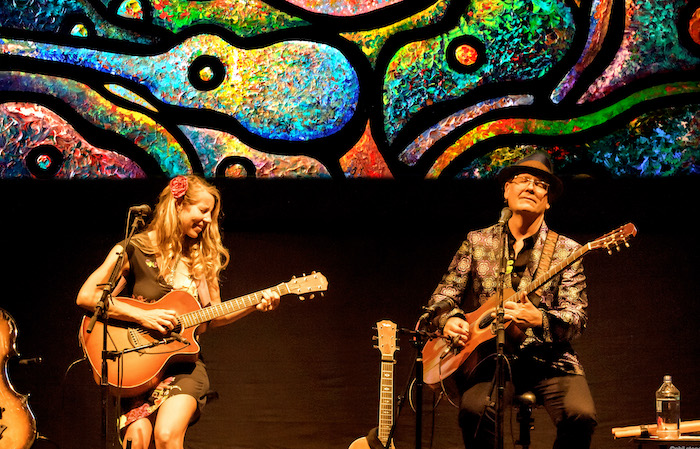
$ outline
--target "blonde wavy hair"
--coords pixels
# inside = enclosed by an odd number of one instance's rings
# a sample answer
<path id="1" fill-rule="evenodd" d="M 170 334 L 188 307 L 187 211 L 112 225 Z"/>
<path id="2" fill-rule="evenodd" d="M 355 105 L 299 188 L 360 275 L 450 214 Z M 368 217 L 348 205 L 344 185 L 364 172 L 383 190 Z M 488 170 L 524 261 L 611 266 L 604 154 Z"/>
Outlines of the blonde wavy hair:
<path id="1" fill-rule="evenodd" d="M 206 279 L 208 283 L 218 282 L 220 273 L 229 263 L 229 251 L 223 246 L 219 226 L 219 218 L 221 210 L 221 197 L 218 189 L 196 175 L 188 175 L 187 180 L 187 189 L 183 197 L 175 198 L 169 185 L 162 190 L 151 221 L 144 231 L 136 235 L 133 240 L 135 245 L 146 253 L 155 254 L 161 261 L 159 268 L 160 276 L 165 277 L 173 268 L 180 254 L 196 279 Z M 183 232 L 180 226 L 178 206 L 184 207 L 193 203 L 195 199 L 202 191 L 211 194 L 215 200 L 214 208 L 211 212 L 211 222 L 196 239 L 192 239 Z M 154 239 L 148 238 L 151 231 Z"/>

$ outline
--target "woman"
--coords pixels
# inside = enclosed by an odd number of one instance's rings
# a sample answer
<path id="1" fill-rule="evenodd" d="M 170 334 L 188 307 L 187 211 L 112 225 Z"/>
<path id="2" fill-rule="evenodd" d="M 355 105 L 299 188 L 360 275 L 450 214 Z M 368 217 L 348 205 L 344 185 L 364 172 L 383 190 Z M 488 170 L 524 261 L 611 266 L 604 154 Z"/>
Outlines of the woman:
<path id="1" fill-rule="evenodd" d="M 127 249 L 121 274 L 123 290 L 115 293 L 109 308 L 109 318 L 130 321 L 166 334 L 178 324 L 176 311 L 164 309 L 144 310 L 118 300 L 115 295 L 130 296 L 146 302 L 156 301 L 172 290 L 183 290 L 193 295 L 203 307 L 220 303 L 219 274 L 227 265 L 229 258 L 228 250 L 222 245 L 218 222 L 220 210 L 220 194 L 216 188 L 197 176 L 178 176 L 162 191 L 151 222 L 144 231 L 134 236 Z M 120 419 L 124 443 L 131 441 L 131 449 L 148 449 L 152 440 L 157 449 L 183 448 L 185 433 L 189 425 L 197 420 L 205 404 L 209 388 L 209 381 L 203 362 L 199 360 L 195 363 L 179 363 L 168 366 L 162 383 L 143 397 L 123 401 L 122 408 L 127 411 Z M 104 262 L 88 278 L 79 291 L 76 304 L 92 311 L 101 297 L 104 283 L 108 282 L 111 272 L 124 248 L 123 244 L 117 244 L 111 251 Z M 263 293 L 263 300 L 255 308 L 262 311 L 273 310 L 279 303 L 279 293 L 268 290 Z M 213 327 L 228 324 L 252 312 L 253 307 L 209 321 L 208 325 Z M 201 325 L 198 330 L 204 332 L 206 325 Z"/>

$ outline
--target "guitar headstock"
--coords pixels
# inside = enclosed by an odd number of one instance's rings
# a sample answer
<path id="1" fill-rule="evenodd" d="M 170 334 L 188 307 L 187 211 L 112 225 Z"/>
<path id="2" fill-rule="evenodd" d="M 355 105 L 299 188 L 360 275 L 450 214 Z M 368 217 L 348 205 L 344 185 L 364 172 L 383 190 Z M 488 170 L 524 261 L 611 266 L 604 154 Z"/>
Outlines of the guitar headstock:
<path id="1" fill-rule="evenodd" d="M 286 284 L 290 294 L 298 295 L 301 300 L 307 299 L 304 295 L 309 294 L 309 298 L 312 299 L 315 292 L 324 292 L 327 290 L 328 284 L 326 277 L 319 272 L 313 272 L 309 275 L 305 275 L 299 278 L 294 277 L 288 282 Z"/>
<path id="2" fill-rule="evenodd" d="M 376 326 L 377 334 L 376 339 L 378 344 L 373 347 L 380 349 L 383 360 L 392 361 L 394 353 L 397 349 L 396 343 L 397 325 L 389 320 L 383 320 L 378 322 Z"/>
<path id="3" fill-rule="evenodd" d="M 605 248 L 609 254 L 612 254 L 613 248 L 618 251 L 620 250 L 620 246 L 623 245 L 629 247 L 628 241 L 637 234 L 637 230 L 633 223 L 628 223 L 625 225 L 620 227 L 589 243 L 590 249 Z"/>

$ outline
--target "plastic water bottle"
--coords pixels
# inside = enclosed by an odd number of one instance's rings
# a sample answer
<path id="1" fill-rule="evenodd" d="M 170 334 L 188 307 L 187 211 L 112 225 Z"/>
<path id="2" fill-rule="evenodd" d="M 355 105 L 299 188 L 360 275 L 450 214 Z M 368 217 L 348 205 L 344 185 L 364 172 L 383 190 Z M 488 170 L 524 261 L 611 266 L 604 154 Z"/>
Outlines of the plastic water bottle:
<path id="1" fill-rule="evenodd" d="M 656 392 L 656 412 L 657 434 L 658 438 L 665 439 L 680 438 L 679 424 L 680 426 L 680 391 L 672 384 L 672 376 L 665 375 L 661 386 Z"/>

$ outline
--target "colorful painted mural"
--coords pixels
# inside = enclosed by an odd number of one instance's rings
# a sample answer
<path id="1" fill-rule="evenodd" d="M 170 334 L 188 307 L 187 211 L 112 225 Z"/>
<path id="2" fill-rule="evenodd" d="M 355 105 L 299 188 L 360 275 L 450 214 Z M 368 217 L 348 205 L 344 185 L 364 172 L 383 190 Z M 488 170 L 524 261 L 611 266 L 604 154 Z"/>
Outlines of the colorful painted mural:
<path id="1" fill-rule="evenodd" d="M 700 0 L 249 0 L 11 0 L 0 3 L 0 178 L 139 178 L 196 172 L 208 177 L 303 178 L 487 178 L 504 165 L 534 149 L 549 151 L 561 173 L 616 177 L 681 176 L 700 172 Z"/>

